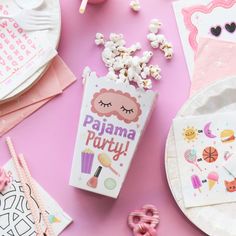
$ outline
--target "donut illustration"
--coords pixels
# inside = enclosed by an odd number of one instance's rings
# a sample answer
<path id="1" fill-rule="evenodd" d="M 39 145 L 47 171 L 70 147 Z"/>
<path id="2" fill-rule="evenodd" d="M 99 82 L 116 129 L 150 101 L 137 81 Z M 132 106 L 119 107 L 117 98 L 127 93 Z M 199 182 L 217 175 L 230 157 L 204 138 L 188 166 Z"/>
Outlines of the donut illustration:
<path id="1" fill-rule="evenodd" d="M 202 155 L 204 160 L 209 163 L 215 162 L 217 160 L 218 156 L 218 152 L 216 148 L 209 146 L 210 147 L 206 147 L 203 151 Z"/>

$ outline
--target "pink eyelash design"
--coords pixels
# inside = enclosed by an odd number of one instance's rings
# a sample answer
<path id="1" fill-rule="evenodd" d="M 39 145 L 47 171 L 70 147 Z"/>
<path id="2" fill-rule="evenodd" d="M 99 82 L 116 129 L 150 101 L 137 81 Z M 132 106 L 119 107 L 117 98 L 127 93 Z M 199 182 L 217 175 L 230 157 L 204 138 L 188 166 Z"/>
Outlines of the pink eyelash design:
<path id="1" fill-rule="evenodd" d="M 123 93 L 122 91 L 111 89 L 101 89 L 99 92 L 95 93 L 92 99 L 91 104 L 91 111 L 97 114 L 102 117 L 103 116 L 109 117 L 113 115 L 117 117 L 120 120 L 124 121 L 125 123 L 129 123 L 138 121 L 139 117 L 142 113 L 140 105 L 135 97 L 133 97 L 128 93 Z"/>

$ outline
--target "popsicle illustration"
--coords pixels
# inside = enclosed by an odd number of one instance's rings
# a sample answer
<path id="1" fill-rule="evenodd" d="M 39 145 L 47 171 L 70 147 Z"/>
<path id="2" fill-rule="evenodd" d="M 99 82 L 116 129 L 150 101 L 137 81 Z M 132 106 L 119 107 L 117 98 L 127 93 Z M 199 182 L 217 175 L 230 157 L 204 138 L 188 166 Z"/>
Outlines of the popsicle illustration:
<path id="1" fill-rule="evenodd" d="M 214 172 L 211 172 L 209 173 L 207 178 L 208 180 L 208 185 L 210 191 L 215 185 L 218 181 L 219 177 L 218 173 L 217 173 L 213 171 Z"/>
<path id="2" fill-rule="evenodd" d="M 98 155 L 98 159 L 102 166 L 104 167 L 108 167 L 112 172 L 118 176 L 120 176 L 118 172 L 111 166 L 111 160 L 109 156 L 105 153 L 102 153 Z"/>
<path id="3" fill-rule="evenodd" d="M 192 175 L 191 178 L 192 184 L 194 189 L 198 189 L 199 191 L 200 192 L 201 192 L 201 188 L 202 184 L 201 181 L 197 175 Z"/>
<path id="4" fill-rule="evenodd" d="M 189 149 L 185 151 L 184 156 L 186 160 L 187 161 L 192 164 L 196 166 L 201 172 L 202 170 L 197 163 L 197 154 L 195 150 L 193 149 Z"/>

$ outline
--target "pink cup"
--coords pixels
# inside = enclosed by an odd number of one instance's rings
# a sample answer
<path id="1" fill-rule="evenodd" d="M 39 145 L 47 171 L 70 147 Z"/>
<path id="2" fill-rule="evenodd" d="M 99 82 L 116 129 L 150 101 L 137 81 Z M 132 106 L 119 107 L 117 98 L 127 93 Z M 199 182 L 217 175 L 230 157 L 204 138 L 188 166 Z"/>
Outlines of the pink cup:
<path id="1" fill-rule="evenodd" d="M 94 4 L 98 4 L 106 1 L 107 0 L 88 0 L 88 3 Z"/>
<path id="2" fill-rule="evenodd" d="M 87 4 L 88 3 L 93 4 L 97 4 L 102 3 L 107 0 L 82 0 L 80 8 L 80 10 L 79 10 L 82 15 L 85 11 Z"/>

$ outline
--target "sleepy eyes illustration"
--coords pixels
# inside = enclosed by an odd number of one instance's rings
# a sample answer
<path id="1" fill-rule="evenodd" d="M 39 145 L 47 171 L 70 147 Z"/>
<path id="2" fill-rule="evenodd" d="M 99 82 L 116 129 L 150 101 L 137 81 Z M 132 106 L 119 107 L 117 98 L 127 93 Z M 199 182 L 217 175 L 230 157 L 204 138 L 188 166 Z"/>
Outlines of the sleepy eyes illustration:
<path id="1" fill-rule="evenodd" d="M 136 122 L 141 114 L 140 104 L 137 101 L 135 97 L 133 97 L 128 93 L 124 93 L 120 91 L 116 91 L 112 89 L 106 90 L 108 89 L 102 89 L 97 93 L 95 93 L 91 103 L 92 107 L 91 109 L 92 111 L 100 116 L 104 116 L 109 117 L 113 115 L 117 117 L 119 120 L 123 120 L 126 123 Z"/>
<path id="2" fill-rule="evenodd" d="M 212 35 L 217 37 L 220 36 L 220 35 L 222 31 L 222 27 L 221 26 L 217 26 L 215 27 L 211 27 L 210 31 Z M 228 24 L 230 23 L 226 23 L 224 27 L 229 33 L 234 33 L 236 29 L 236 25 L 233 21 L 232 23 Z"/>
<path id="3" fill-rule="evenodd" d="M 101 100 L 100 99 L 99 104 L 103 107 L 108 107 L 112 106 L 111 102 L 107 103 L 105 103 Z"/>

